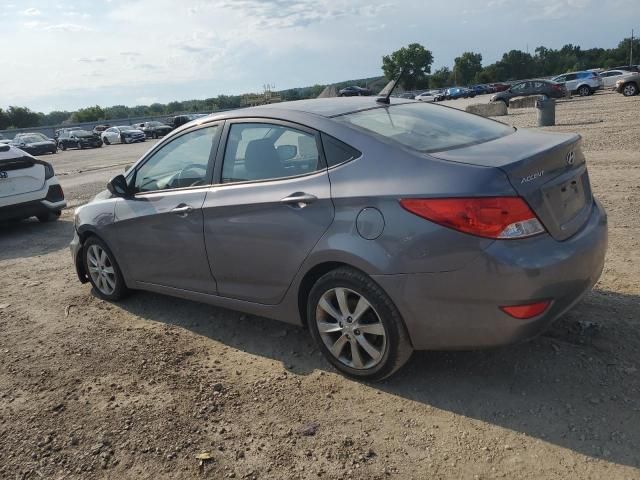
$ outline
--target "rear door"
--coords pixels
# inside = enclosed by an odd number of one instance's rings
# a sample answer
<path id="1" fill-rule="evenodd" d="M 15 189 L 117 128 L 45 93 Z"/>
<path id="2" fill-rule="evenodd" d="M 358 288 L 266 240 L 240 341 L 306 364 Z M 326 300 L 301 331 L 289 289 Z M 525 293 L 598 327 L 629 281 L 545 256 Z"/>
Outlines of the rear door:
<path id="1" fill-rule="evenodd" d="M 203 208 L 206 249 L 213 274 L 217 279 L 218 295 L 272 305 L 281 301 L 300 266 L 332 222 L 334 211 L 330 195 L 330 184 L 318 133 L 299 125 L 273 120 L 257 119 L 238 121 L 225 126 L 226 146 L 218 154 L 215 177 L 217 183 L 207 194 Z"/>

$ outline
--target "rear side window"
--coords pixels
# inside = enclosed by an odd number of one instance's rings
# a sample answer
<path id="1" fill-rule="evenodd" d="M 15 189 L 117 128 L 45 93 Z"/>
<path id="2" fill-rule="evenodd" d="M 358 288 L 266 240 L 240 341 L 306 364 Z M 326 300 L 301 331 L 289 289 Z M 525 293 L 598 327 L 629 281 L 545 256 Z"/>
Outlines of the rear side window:
<path id="1" fill-rule="evenodd" d="M 514 128 L 495 121 L 443 106 L 419 103 L 408 103 L 386 107 L 381 107 L 334 117 L 335 120 L 373 135 L 394 141 L 408 148 L 422 152 L 442 151 L 485 142 L 514 133 Z"/>
<path id="2" fill-rule="evenodd" d="M 361 152 L 343 142 L 323 133 L 321 136 L 324 151 L 328 166 L 331 167 L 350 161 L 361 156 Z"/>

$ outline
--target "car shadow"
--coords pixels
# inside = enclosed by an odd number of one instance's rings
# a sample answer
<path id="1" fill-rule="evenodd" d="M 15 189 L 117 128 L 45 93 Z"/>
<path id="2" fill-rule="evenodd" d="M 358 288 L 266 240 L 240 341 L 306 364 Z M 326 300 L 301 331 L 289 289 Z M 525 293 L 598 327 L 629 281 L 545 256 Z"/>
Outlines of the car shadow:
<path id="1" fill-rule="evenodd" d="M 640 310 L 640 297 L 603 291 L 594 291 L 569 313 L 560 318 L 545 335 L 527 343 L 491 350 L 466 352 L 416 352 L 408 364 L 389 380 L 368 386 L 408 400 L 498 426 L 572 450 L 588 457 L 640 468 L 640 333 L 637 326 Z M 183 328 L 234 348 L 281 362 L 285 368 L 297 374 L 305 375 L 317 370 L 333 371 L 332 367 L 323 359 L 305 329 L 188 301 L 140 292 L 119 304 L 126 310 L 143 318 Z"/>
<path id="2" fill-rule="evenodd" d="M 73 222 L 63 218 L 52 222 L 43 223 L 34 218 L 12 222 L 0 222 L 0 260 L 38 256 L 59 250 L 68 246 L 73 236 Z"/>

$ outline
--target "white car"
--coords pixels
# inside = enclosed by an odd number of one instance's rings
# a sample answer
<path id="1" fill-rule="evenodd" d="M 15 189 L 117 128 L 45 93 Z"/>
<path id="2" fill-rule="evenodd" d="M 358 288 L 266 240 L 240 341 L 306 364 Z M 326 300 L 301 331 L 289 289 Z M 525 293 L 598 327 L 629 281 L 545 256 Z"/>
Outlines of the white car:
<path id="1" fill-rule="evenodd" d="M 19 220 L 35 216 L 42 222 L 57 220 L 66 204 L 63 191 L 55 175 L 52 164 L 36 158 L 11 145 L 0 144 L 0 221 Z"/>
<path id="2" fill-rule="evenodd" d="M 600 72 L 600 76 L 603 80 L 605 89 L 614 89 L 616 85 L 617 80 L 621 79 L 621 76 L 626 75 L 633 72 L 617 69 L 615 70 L 611 70 Z"/>
<path id="3" fill-rule="evenodd" d="M 428 91 L 415 96 L 415 100 L 426 102 L 432 102 L 436 101 L 436 97 L 432 92 Z"/>
<path id="4" fill-rule="evenodd" d="M 576 93 L 581 96 L 587 96 L 592 94 L 596 91 L 604 88 L 604 83 L 602 78 L 597 72 L 589 71 L 579 71 L 560 75 L 552 79 L 555 82 L 564 84 L 567 90 L 571 93 Z"/>
<path id="5" fill-rule="evenodd" d="M 141 130 L 132 126 L 115 126 L 107 129 L 101 133 L 101 137 L 104 144 L 107 145 L 119 143 L 127 143 L 141 142 L 145 141 L 146 137 L 145 133 Z"/>

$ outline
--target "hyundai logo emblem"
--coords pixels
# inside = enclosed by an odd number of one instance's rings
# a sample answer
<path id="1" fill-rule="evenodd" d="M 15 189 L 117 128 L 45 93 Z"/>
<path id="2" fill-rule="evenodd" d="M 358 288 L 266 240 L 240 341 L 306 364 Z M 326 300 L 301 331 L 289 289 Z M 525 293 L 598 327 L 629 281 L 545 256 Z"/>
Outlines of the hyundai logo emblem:
<path id="1" fill-rule="evenodd" d="M 573 165 L 575 160 L 575 153 L 576 152 L 572 151 L 568 153 L 566 157 L 566 161 L 568 165 Z"/>

